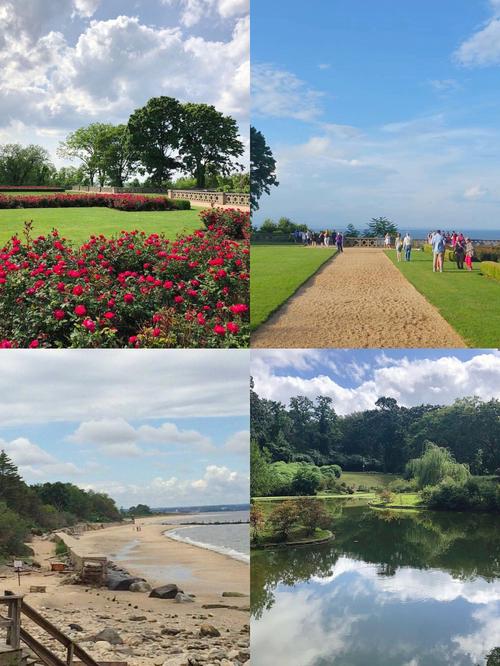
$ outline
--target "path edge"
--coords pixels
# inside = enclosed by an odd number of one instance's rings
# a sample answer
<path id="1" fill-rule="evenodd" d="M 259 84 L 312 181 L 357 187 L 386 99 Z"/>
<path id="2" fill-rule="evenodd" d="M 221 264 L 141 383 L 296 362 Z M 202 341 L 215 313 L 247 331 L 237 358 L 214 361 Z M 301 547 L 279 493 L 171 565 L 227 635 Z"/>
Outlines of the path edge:
<path id="1" fill-rule="evenodd" d="M 250 337 L 269 321 L 271 317 L 275 314 L 293 298 L 295 297 L 299 290 L 305 287 L 309 281 L 313 279 L 327 264 L 334 261 L 339 254 L 336 250 L 333 255 L 320 264 L 318 266 L 303 282 L 299 284 L 293 292 L 283 301 L 269 312 L 267 316 L 259 325 L 254 328 L 251 328 Z"/>

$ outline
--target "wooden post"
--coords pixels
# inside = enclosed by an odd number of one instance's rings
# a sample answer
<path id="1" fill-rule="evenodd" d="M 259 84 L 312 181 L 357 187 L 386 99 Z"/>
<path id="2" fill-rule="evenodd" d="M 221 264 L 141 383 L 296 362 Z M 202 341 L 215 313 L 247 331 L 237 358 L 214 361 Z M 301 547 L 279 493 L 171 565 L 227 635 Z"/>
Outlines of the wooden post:
<path id="1" fill-rule="evenodd" d="M 73 664 L 74 648 L 74 644 L 72 643 L 68 646 L 67 653 L 67 657 L 66 662 L 67 666 L 72 666 Z"/>
<path id="2" fill-rule="evenodd" d="M 20 647 L 21 610 L 22 597 L 15 596 L 8 602 L 8 617 L 11 623 L 7 635 L 7 644 L 14 649 L 19 649 Z"/>

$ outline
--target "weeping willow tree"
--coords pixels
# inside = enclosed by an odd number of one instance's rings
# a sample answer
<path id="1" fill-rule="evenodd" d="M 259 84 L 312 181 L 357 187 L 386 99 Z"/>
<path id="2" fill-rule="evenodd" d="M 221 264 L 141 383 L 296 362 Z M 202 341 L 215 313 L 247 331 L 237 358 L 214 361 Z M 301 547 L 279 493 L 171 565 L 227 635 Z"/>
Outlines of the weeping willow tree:
<path id="1" fill-rule="evenodd" d="M 450 451 L 431 442 L 427 441 L 425 444 L 425 451 L 421 457 L 409 461 L 406 467 L 406 472 L 408 476 L 414 478 L 419 489 L 425 488 L 427 486 L 435 486 L 445 479 L 451 479 L 459 483 L 465 483 L 470 476 L 470 472 L 468 466 L 457 462 Z"/>

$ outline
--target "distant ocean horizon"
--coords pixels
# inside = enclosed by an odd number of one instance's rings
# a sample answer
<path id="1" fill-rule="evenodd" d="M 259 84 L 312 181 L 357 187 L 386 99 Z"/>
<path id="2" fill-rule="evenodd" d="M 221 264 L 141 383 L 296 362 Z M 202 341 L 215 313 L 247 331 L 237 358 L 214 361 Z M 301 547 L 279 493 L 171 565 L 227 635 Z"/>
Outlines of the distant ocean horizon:
<path id="1" fill-rule="evenodd" d="M 500 229 L 496 230 L 492 229 L 465 228 L 448 229 L 444 227 L 443 231 L 448 231 L 451 233 L 454 231 L 461 232 L 465 235 L 475 240 L 500 240 Z M 420 228 L 405 227 L 398 224 L 398 228 L 402 235 L 409 232 L 414 239 L 425 239 L 430 231 L 436 230 L 430 227 Z M 337 231 L 345 232 L 345 227 L 333 227 Z M 324 229 L 315 226 L 310 228 L 314 231 L 320 231 Z M 366 227 L 356 227 L 362 233 Z M 327 229 L 332 230 L 332 224 Z"/>

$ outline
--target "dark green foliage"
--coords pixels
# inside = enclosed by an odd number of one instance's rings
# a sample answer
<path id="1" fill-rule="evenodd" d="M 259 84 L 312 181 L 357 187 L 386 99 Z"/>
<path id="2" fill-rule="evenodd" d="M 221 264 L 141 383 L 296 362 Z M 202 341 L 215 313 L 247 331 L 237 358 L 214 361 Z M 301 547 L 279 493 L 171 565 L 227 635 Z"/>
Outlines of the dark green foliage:
<path id="1" fill-rule="evenodd" d="M 429 508 L 443 510 L 471 511 L 500 512 L 500 485 L 491 479 L 480 479 L 470 478 L 464 482 L 452 479 L 447 477 L 437 485 L 424 490 L 422 496 Z"/>
<path id="2" fill-rule="evenodd" d="M 377 237 L 384 237 L 388 233 L 392 236 L 396 236 L 398 232 L 398 227 L 392 222 L 385 217 L 379 217 L 377 218 L 372 218 L 367 228 L 364 232 L 364 237 L 372 238 Z"/>
<path id="3" fill-rule="evenodd" d="M 335 464 L 347 471 L 369 471 L 402 474 L 409 460 L 419 458 L 425 450 L 426 442 L 435 442 L 438 446 L 448 450 L 456 462 L 467 465 L 472 473 L 478 475 L 493 474 L 500 466 L 500 400 L 483 401 L 478 398 L 461 399 L 446 407 L 424 405 L 408 408 L 399 406 L 394 399 L 382 397 L 377 402 L 376 408 L 339 417 L 334 410 L 335 405 L 329 398 L 321 396 L 315 402 L 304 396 L 292 397 L 288 407 L 277 401 L 262 399 L 251 390 L 251 436 L 261 450 L 267 449 L 271 462 L 293 463 L 302 462 L 322 467 Z M 282 469 L 275 488 L 282 488 L 277 494 L 286 494 Z"/>
<path id="4" fill-rule="evenodd" d="M 258 203 L 263 193 L 270 194 L 270 187 L 279 185 L 276 176 L 276 161 L 273 156 L 271 149 L 267 144 L 264 135 L 252 126 L 250 130 L 251 147 L 250 152 L 251 166 L 250 170 L 251 176 L 251 207 L 254 212 L 260 207 Z"/>
<path id="5" fill-rule="evenodd" d="M 149 516 L 153 515 L 153 513 L 148 505 L 142 504 L 138 504 L 137 506 L 133 506 L 128 509 L 125 513 L 125 515 L 136 517 L 140 517 Z"/>
<path id="6" fill-rule="evenodd" d="M 121 516 L 113 500 L 105 494 L 85 491 L 70 483 L 47 483 L 30 487 L 21 478 L 16 467 L 4 451 L 0 451 L 0 557 L 15 554 L 21 555 L 27 553 L 23 542 L 28 541 L 32 532 L 40 533 L 73 524 L 78 520 L 102 522 L 120 520 Z"/>
<path id="7" fill-rule="evenodd" d="M 34 145 L 23 146 L 19 144 L 7 144 L 0 146 L 0 184 L 5 185 L 20 186 L 27 185 L 40 186 L 49 184 L 52 177 L 56 172 L 55 166 L 51 163 L 49 154 L 46 149 L 40 146 Z"/>

